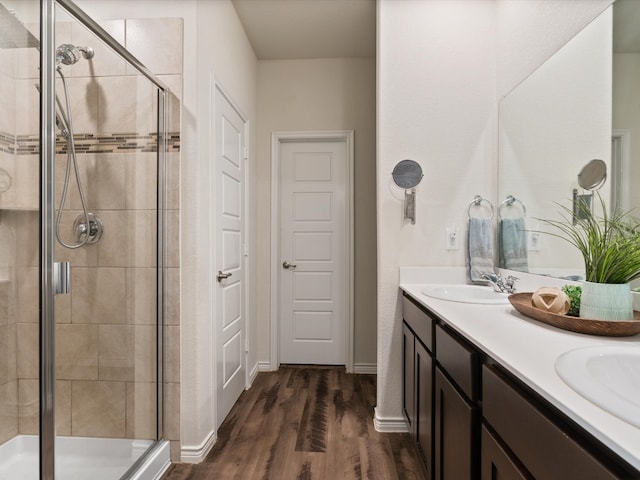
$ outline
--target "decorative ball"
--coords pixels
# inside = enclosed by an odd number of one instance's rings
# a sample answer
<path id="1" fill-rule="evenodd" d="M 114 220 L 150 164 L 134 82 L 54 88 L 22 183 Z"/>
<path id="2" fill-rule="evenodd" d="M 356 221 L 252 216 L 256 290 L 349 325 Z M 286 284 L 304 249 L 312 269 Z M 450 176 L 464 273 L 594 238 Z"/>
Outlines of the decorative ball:
<path id="1" fill-rule="evenodd" d="M 570 310 L 570 301 L 568 297 L 561 289 L 552 287 L 542 287 L 532 294 L 532 302 L 535 307 L 548 312 L 564 315 Z"/>

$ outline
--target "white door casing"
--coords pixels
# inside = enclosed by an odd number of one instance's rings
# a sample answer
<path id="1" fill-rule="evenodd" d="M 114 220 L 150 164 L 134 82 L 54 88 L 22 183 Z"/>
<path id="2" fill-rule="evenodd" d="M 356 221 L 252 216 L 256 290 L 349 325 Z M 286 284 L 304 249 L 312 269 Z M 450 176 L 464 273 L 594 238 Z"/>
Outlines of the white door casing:
<path id="1" fill-rule="evenodd" d="M 610 178 L 611 200 L 611 205 L 616 207 L 622 211 L 627 211 L 631 209 L 630 204 L 631 173 L 630 168 L 631 135 L 629 130 L 623 129 L 612 129 L 612 149 L 610 171 L 608 177 Z"/>
<path id="2" fill-rule="evenodd" d="M 353 336 L 352 267 L 352 208 L 353 132 L 308 132 L 274 133 L 272 137 L 272 338 L 272 369 L 282 363 L 325 364 L 344 364 L 350 372 L 353 366 L 352 340 Z M 286 261 L 293 265 L 287 269 L 282 264 Z"/>
<path id="3" fill-rule="evenodd" d="M 245 305 L 246 280 L 244 254 L 245 218 L 245 136 L 246 122 L 216 84 L 215 92 L 214 121 L 215 154 L 214 159 L 215 216 L 215 271 L 219 274 L 213 279 L 216 302 L 215 328 L 216 394 L 216 424 L 220 425 L 244 389 L 246 382 L 246 366 L 245 343 L 246 334 Z"/>

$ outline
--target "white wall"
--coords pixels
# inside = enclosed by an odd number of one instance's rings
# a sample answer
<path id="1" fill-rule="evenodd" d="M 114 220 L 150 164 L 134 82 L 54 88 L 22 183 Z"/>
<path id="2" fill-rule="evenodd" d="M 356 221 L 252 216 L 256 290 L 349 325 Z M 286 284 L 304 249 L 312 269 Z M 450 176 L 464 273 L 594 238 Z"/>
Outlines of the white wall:
<path id="1" fill-rule="evenodd" d="M 182 258 L 182 401 L 182 455 L 184 460 L 201 461 L 206 450 L 202 444 L 215 431 L 215 388 L 211 374 L 216 362 L 211 332 L 215 322 L 215 267 L 212 249 L 214 239 L 212 235 L 213 220 L 210 207 L 213 190 L 210 183 L 213 160 L 211 115 L 213 92 L 211 78 L 220 83 L 249 122 L 249 151 L 255 151 L 255 130 L 257 75 L 257 60 L 230 0 L 197 0 L 197 69 L 197 90 L 198 101 L 194 118 L 184 118 L 183 122 L 194 121 L 197 129 L 196 152 L 188 152 L 190 161 L 183 163 L 182 230 L 181 244 Z M 257 363 L 256 344 L 255 302 L 251 301 L 248 314 L 249 357 L 247 361 L 247 370 L 252 371 Z M 249 281 L 247 295 L 249 299 L 255 298 L 255 261 L 249 257 Z M 248 191 L 254 192 L 256 179 L 252 171 L 256 156 L 250 155 Z M 251 197 L 249 208 L 249 223 L 255 223 L 255 198 Z M 249 230 L 249 252 L 255 251 L 255 231 Z"/>
<path id="2" fill-rule="evenodd" d="M 495 32 L 496 24 L 494 2 L 489 0 L 433 1 L 380 0 L 378 7 L 378 199 L 378 391 L 376 421 L 392 423 L 401 419 L 402 366 L 401 361 L 401 322 L 397 270 L 401 266 L 464 266 L 463 250 L 445 251 L 445 228 L 456 224 L 464 234 L 467 217 L 467 208 L 475 193 L 492 198 L 496 181 L 495 160 L 496 81 Z M 408 157 L 421 163 L 425 176 L 417 189 L 417 224 L 402 223 L 402 192 L 393 184 L 390 173 L 397 162 Z"/>
<path id="3" fill-rule="evenodd" d="M 77 0 L 78 5 L 95 19 L 171 17 L 184 18 L 184 68 L 182 104 L 181 169 L 181 320 L 181 390 L 180 395 L 182 460 L 187 461 L 200 461 L 208 445 L 215 437 L 215 402 L 213 332 L 215 310 L 213 290 L 212 245 L 211 191 L 209 183 L 212 163 L 212 129 L 210 124 L 211 80 L 215 76 L 250 122 L 250 151 L 255 151 L 255 133 L 252 126 L 255 122 L 257 79 L 257 60 L 243 30 L 230 0 L 183 0 L 176 2 L 149 0 L 128 1 L 124 0 Z M 255 302 L 249 306 L 250 355 L 247 368 L 252 369 L 257 363 L 256 346 Z M 249 298 L 255 298 L 255 261 L 250 267 Z M 255 251 L 256 230 L 250 232 L 249 249 Z M 250 207 L 250 221 L 255 224 L 255 198 Z M 255 191 L 256 177 L 251 175 L 249 189 Z M 179 452 L 172 452 L 172 458 L 179 456 Z"/>
<path id="4" fill-rule="evenodd" d="M 376 418 L 379 428 L 401 425 L 401 317 L 398 287 L 398 267 L 403 266 L 464 266 L 464 251 L 446 251 L 444 247 L 445 227 L 457 225 L 464 235 L 468 206 L 475 194 L 481 194 L 496 203 L 497 153 L 497 101 L 609 5 L 611 0 L 545 0 L 462 0 L 458 1 L 378 0 L 378 160 L 378 392 Z M 425 176 L 417 192 L 417 223 L 413 226 L 401 222 L 401 193 L 393 186 L 389 175 L 395 163 L 404 158 L 411 158 L 421 163 Z"/>
<path id="5" fill-rule="evenodd" d="M 263 241 L 259 245 L 258 283 L 264 286 L 270 284 L 270 232 L 271 131 L 355 130 L 355 256 L 355 305 L 354 362 L 356 366 L 371 365 L 376 363 L 375 264 L 376 241 L 375 208 L 375 60 L 371 58 L 337 58 L 330 59 L 259 61 L 258 111 L 258 203 L 257 228 Z M 270 363 L 270 288 L 259 288 L 258 292 L 259 356 L 260 362 Z"/>

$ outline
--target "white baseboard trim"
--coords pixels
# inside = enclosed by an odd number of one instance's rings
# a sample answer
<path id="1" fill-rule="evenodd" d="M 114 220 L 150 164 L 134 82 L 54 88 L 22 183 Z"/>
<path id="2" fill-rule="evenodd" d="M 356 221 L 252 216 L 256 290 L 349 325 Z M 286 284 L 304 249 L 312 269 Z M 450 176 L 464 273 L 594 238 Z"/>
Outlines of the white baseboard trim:
<path id="1" fill-rule="evenodd" d="M 381 417 L 378 413 L 377 409 L 374 409 L 375 413 L 374 418 L 374 426 L 376 431 L 384 433 L 404 433 L 409 431 L 408 425 L 404 417 Z"/>
<path id="2" fill-rule="evenodd" d="M 252 388 L 251 387 L 259 371 L 259 363 L 256 363 L 250 371 L 247 381 L 246 389 Z"/>
<path id="3" fill-rule="evenodd" d="M 274 370 L 271 367 L 271 362 L 267 361 L 262 361 L 264 362 L 258 362 L 258 371 L 261 372 L 270 372 Z"/>
<path id="4" fill-rule="evenodd" d="M 217 438 L 216 431 L 211 431 L 205 440 L 200 445 L 194 446 L 187 446 L 183 445 L 181 448 L 181 462 L 186 463 L 201 463 L 206 457 L 215 443 Z"/>
<path id="5" fill-rule="evenodd" d="M 353 374 L 366 374 L 373 375 L 377 374 L 377 364 L 373 363 L 355 363 L 353 366 Z"/>

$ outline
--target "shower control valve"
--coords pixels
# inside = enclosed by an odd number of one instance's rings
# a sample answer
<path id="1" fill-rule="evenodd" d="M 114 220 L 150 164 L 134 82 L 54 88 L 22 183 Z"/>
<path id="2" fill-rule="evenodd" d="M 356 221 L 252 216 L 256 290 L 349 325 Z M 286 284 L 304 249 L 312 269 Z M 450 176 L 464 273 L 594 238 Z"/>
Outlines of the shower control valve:
<path id="1" fill-rule="evenodd" d="M 93 244 L 98 242 L 101 238 L 104 231 L 104 227 L 99 215 L 92 213 L 88 213 L 87 215 L 81 214 L 75 219 L 73 226 L 73 230 L 75 234 L 76 241 L 80 243 Z M 87 226 L 87 216 L 89 221 L 89 226 Z M 88 236 L 86 243 L 84 238 Z"/>

